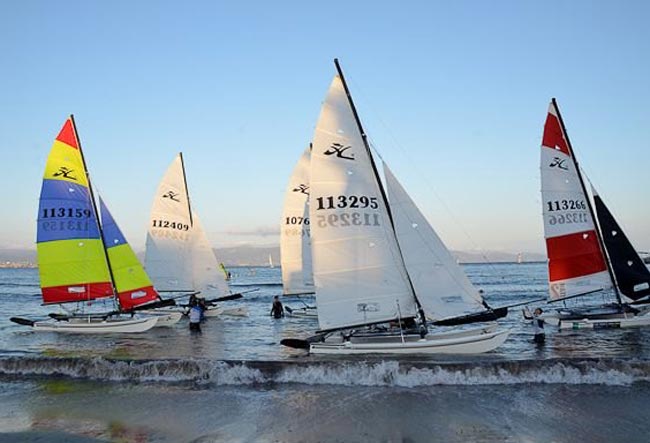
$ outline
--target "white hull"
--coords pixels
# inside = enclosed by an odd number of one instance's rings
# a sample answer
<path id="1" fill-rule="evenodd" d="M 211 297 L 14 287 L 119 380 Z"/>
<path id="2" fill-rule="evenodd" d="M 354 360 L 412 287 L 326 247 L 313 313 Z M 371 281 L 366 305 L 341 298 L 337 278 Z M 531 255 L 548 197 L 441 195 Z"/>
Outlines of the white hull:
<path id="1" fill-rule="evenodd" d="M 204 313 L 204 317 L 208 318 L 211 317 L 216 317 L 224 315 L 231 316 L 248 316 L 248 308 L 244 307 L 227 308 L 223 308 L 219 306 L 214 307 L 209 307 Z"/>
<path id="2" fill-rule="evenodd" d="M 317 309 L 310 309 L 298 308 L 296 309 L 292 309 L 292 311 L 290 312 L 285 310 L 286 314 L 291 317 L 306 318 L 308 318 L 317 319 L 318 317 Z"/>
<path id="3" fill-rule="evenodd" d="M 166 311 L 150 310 L 152 311 L 144 311 L 141 313 L 145 316 L 149 317 L 149 316 L 157 318 L 157 321 L 155 327 L 171 327 L 178 323 L 183 316 L 182 312 L 168 310 Z"/>
<path id="4" fill-rule="evenodd" d="M 561 330 L 566 330 L 570 329 L 574 330 L 583 329 L 611 329 L 635 327 L 643 327 L 650 326 L 650 314 L 644 314 L 646 315 L 629 316 L 626 318 L 598 319 L 592 320 L 588 319 L 574 320 L 560 320 L 558 325 Z"/>
<path id="5" fill-rule="evenodd" d="M 73 319 L 69 321 L 51 321 L 35 322 L 33 326 L 34 330 L 48 332 L 78 333 L 83 334 L 98 334 L 121 333 L 137 333 L 144 332 L 156 326 L 158 319 L 155 317 L 144 317 L 142 318 L 117 319 L 99 320 L 91 320 L 80 318 Z"/>
<path id="6" fill-rule="evenodd" d="M 405 337 L 403 342 L 400 336 L 386 337 L 367 337 L 355 339 L 355 336 L 349 341 L 328 342 L 312 343 L 310 347 L 310 352 L 316 354 L 475 354 L 488 352 L 495 349 L 505 342 L 511 330 L 503 330 L 497 331 L 495 327 L 484 328 L 432 335 L 428 335 L 424 338 L 411 336 Z"/>

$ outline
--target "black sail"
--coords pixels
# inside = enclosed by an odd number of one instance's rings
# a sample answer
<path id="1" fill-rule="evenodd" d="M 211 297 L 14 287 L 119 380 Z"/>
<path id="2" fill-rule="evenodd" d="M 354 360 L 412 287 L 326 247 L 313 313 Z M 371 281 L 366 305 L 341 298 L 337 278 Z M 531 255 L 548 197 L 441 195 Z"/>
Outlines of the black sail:
<path id="1" fill-rule="evenodd" d="M 604 242 L 616 280 L 619 291 L 627 297 L 635 301 L 650 295 L 650 273 L 640 257 L 598 194 L 594 196 L 596 213 Z"/>

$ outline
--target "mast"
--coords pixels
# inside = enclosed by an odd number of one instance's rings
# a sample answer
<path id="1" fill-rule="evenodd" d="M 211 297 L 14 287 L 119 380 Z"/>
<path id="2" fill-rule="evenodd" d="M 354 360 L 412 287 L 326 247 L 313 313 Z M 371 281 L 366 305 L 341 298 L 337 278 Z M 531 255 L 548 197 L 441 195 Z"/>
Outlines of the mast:
<path id="1" fill-rule="evenodd" d="M 88 169 L 85 160 L 80 139 L 78 135 L 76 125 L 73 114 L 70 114 L 70 119 L 72 123 L 74 136 L 78 147 L 88 184 L 89 193 L 92 206 L 96 219 L 103 251 L 110 275 L 114 298 L 119 306 L 119 299 L 117 296 L 118 293 L 115 284 L 115 280 L 112 267 L 109 259 L 104 237 L 103 229 L 100 221 L 99 212 L 98 212 Z"/>
<path id="2" fill-rule="evenodd" d="M 186 193 L 186 197 L 189 214 L 190 224 L 193 225 L 193 222 L 191 206 L 189 195 L 189 191 L 188 189 L 185 170 L 184 165 L 183 155 L 182 152 L 179 152 L 181 163 L 183 179 Z"/>
<path id="3" fill-rule="evenodd" d="M 574 152 L 561 114 L 555 98 L 552 98 L 552 103 L 555 110 L 565 139 L 567 143 L 567 147 L 570 153 L 570 156 L 574 164 L 578 178 L 586 200 L 589 211 L 596 228 L 595 230 L 599 246 L 604 256 L 609 276 L 612 281 L 615 295 L 620 306 L 622 304 L 622 300 L 619 291 L 616 279 L 613 273 L 612 266 L 606 249 L 604 243 L 600 229 L 600 225 L 598 222 L 582 176 L 578 162 Z"/>
<path id="4" fill-rule="evenodd" d="M 385 206 L 388 214 L 394 236 L 397 239 L 393 218 L 385 191 L 382 184 L 378 171 L 371 152 L 367 137 L 362 125 L 350 92 L 345 79 L 344 75 L 337 58 L 333 59 L 340 78 L 353 113 L 357 126 L 359 130 L 367 153 Z M 408 283 L 416 303 L 422 324 L 426 326 L 426 319 L 424 311 L 415 291 L 415 289 L 405 265 L 403 255 L 398 241 L 396 240 L 397 247 L 401 261 L 404 267 Z"/>

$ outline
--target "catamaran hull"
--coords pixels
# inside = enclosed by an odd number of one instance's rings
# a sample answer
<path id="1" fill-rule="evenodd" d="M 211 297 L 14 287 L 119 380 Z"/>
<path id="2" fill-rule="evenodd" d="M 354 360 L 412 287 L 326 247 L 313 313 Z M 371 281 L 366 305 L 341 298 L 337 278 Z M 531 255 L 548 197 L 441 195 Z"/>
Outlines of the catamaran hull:
<path id="1" fill-rule="evenodd" d="M 248 311 L 247 307 L 223 308 L 218 306 L 216 307 L 209 307 L 203 314 L 206 318 L 222 316 L 222 315 L 233 316 L 248 316 Z"/>
<path id="2" fill-rule="evenodd" d="M 502 345 L 509 335 L 510 330 L 502 330 L 498 331 L 492 328 L 457 333 L 428 335 L 424 338 L 406 338 L 402 342 L 400 337 L 381 340 L 367 340 L 355 341 L 354 337 L 349 341 L 335 343 L 322 342 L 310 344 L 310 352 L 314 354 L 336 354 L 340 355 L 359 354 L 477 354 L 491 351 Z"/>
<path id="3" fill-rule="evenodd" d="M 107 320 L 91 320 L 75 319 L 68 321 L 52 321 L 34 322 L 33 329 L 37 331 L 88 334 L 134 333 L 144 332 L 154 327 L 158 320 L 156 317 L 144 317 L 138 318 Z"/>
<path id="4" fill-rule="evenodd" d="M 171 311 L 167 312 L 153 311 L 144 311 L 143 315 L 157 318 L 157 323 L 156 321 L 155 327 L 171 327 L 178 323 L 183 316 L 183 312 Z"/>
<path id="5" fill-rule="evenodd" d="M 317 319 L 318 318 L 318 314 L 316 309 L 292 309 L 291 312 L 287 311 L 287 314 L 292 317 Z"/>
<path id="6" fill-rule="evenodd" d="M 629 316 L 625 318 L 599 319 L 588 319 L 588 318 L 576 320 L 559 320 L 559 329 L 563 330 L 594 329 L 612 329 L 636 327 L 645 327 L 650 326 L 650 314 L 646 314 L 639 316 Z"/>

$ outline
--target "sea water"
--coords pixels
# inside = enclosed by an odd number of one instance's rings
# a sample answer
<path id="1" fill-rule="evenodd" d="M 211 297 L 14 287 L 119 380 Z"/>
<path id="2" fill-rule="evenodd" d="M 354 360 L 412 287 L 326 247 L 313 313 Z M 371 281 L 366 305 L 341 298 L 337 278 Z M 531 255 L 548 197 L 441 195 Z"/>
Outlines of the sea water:
<path id="1" fill-rule="evenodd" d="M 282 338 L 306 337 L 317 328 L 316 320 L 301 318 L 274 319 L 269 315 L 273 296 L 282 294 L 279 268 L 233 267 L 232 291 L 248 291 L 242 300 L 224 303 L 223 307 L 246 306 L 250 316 L 211 318 L 204 323 L 201 335 L 191 334 L 185 319 L 173 328 L 156 328 L 142 334 L 95 336 L 36 332 L 8 321 L 10 316 L 43 317 L 54 309 L 41 306 L 37 270 L 0 269 L 0 382 L 0 441 L 69 441 L 73 437 L 106 441 L 387 441 L 555 441 L 559 442 L 650 441 L 647 406 L 650 402 L 650 329 L 555 331 L 547 325 L 547 344 L 538 347 L 532 340 L 532 328 L 516 307 L 500 324 L 513 330 L 505 344 L 494 352 L 475 356 L 346 357 L 316 356 L 278 345 Z M 491 305 L 497 307 L 546 296 L 546 265 L 530 264 L 466 265 L 465 270 Z M 285 304 L 294 307 L 315 303 L 313 296 L 299 300 L 283 298 Z M 591 301 L 608 301 L 606 294 Z"/>

